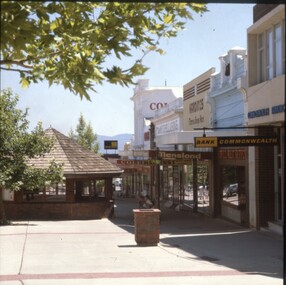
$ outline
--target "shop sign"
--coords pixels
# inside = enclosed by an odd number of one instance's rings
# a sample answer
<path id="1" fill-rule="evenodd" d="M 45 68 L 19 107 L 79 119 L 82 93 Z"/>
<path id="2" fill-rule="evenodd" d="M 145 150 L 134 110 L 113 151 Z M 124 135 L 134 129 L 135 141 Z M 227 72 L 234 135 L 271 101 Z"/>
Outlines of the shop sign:
<path id="1" fill-rule="evenodd" d="M 203 148 L 208 147 L 206 148 L 213 147 L 217 147 L 218 145 L 218 138 L 216 137 L 195 137 L 194 139 L 195 147 L 199 148 Z"/>
<path id="2" fill-rule="evenodd" d="M 133 156 L 138 157 L 149 157 L 149 151 L 147 150 L 133 150 Z"/>
<path id="3" fill-rule="evenodd" d="M 199 100 L 189 104 L 189 113 L 194 113 L 200 111 L 201 111 L 205 108 L 204 107 L 203 99 L 201 99 Z"/>
<path id="4" fill-rule="evenodd" d="M 162 160 L 161 164 L 166 166 L 169 165 L 189 165 L 193 164 L 193 160 Z"/>
<path id="5" fill-rule="evenodd" d="M 241 137 L 218 137 L 218 146 L 222 147 L 233 146 L 260 146 L 273 145 L 277 145 L 278 143 L 278 137 L 274 136 L 243 136 Z"/>
<path id="6" fill-rule="evenodd" d="M 277 136 L 239 136 L 235 137 L 195 137 L 194 139 L 195 143 L 195 147 L 199 148 L 208 147 L 222 147 L 243 146 L 257 146 L 276 145 L 279 143 L 278 138 Z"/>
<path id="7" fill-rule="evenodd" d="M 253 119 L 258 117 L 269 116 L 270 114 L 270 108 L 264 108 L 260 109 L 248 112 L 248 117 L 249 119 Z M 271 112 L 272 114 L 276 114 L 285 112 L 285 104 L 281 104 L 281 105 L 272 106 L 271 108 Z"/>
<path id="8" fill-rule="evenodd" d="M 137 169 L 135 168 L 125 168 L 124 171 L 124 173 L 130 173 L 128 174 L 137 173 Z"/>
<path id="9" fill-rule="evenodd" d="M 267 116 L 268 116 L 270 111 L 269 108 L 265 108 L 263 109 L 256 110 L 254 111 L 248 112 L 248 118 L 251 119 L 258 117 Z"/>
<path id="10" fill-rule="evenodd" d="M 146 160 L 117 160 L 117 164 L 120 165 L 126 166 L 130 165 L 134 166 L 135 165 L 143 165 L 148 166 L 153 165 L 157 165 L 161 163 L 161 161 L 157 159 L 148 159 Z"/>
<path id="11" fill-rule="evenodd" d="M 166 151 L 154 150 L 150 150 L 149 153 L 150 157 L 155 158 L 161 159 L 163 161 L 170 160 L 174 160 L 181 164 L 183 164 L 181 162 L 191 161 L 194 159 L 202 160 L 207 159 L 211 159 L 212 157 L 212 152 L 201 152 L 181 151 Z"/>
<path id="12" fill-rule="evenodd" d="M 154 102 L 150 103 L 149 107 L 152 111 L 157 110 L 167 105 L 169 103 L 163 102 L 165 103 L 159 102 Z"/>
<path id="13" fill-rule="evenodd" d="M 116 140 L 105 140 L 104 143 L 104 149 L 118 149 L 118 141 Z"/>
<path id="14" fill-rule="evenodd" d="M 281 105 L 273 106 L 272 108 L 272 114 L 282 113 L 285 112 L 285 104 Z"/>
<path id="15" fill-rule="evenodd" d="M 174 152 L 168 151 L 159 151 L 158 154 L 158 158 L 170 160 L 186 160 L 201 159 L 201 153 L 195 152 L 182 152 L 178 151 Z"/>
<path id="16" fill-rule="evenodd" d="M 244 149 L 220 149 L 218 155 L 219 153 L 219 158 L 223 160 L 223 159 L 228 160 L 245 160 L 246 158 L 246 150 Z"/>
<path id="17" fill-rule="evenodd" d="M 179 131 L 179 119 L 176 119 L 165 123 L 156 125 L 156 135 L 162 135 L 167 133 L 171 133 L 174 132 Z"/>

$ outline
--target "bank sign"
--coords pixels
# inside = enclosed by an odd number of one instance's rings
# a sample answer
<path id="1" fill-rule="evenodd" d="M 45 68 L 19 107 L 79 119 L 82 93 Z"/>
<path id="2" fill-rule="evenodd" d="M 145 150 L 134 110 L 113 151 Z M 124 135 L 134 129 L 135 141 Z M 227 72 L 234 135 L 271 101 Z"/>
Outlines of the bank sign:
<path id="1" fill-rule="evenodd" d="M 236 137 L 194 137 L 195 147 L 199 148 L 220 147 L 247 146 L 259 146 L 274 145 L 278 145 L 278 137 L 276 136 L 240 136 Z"/>

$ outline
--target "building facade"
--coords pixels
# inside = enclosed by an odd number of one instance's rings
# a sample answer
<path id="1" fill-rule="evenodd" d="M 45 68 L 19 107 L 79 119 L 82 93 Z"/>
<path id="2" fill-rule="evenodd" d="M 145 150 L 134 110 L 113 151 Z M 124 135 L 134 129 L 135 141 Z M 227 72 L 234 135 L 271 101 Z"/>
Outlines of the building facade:
<path id="1" fill-rule="evenodd" d="M 155 87 L 149 86 L 149 79 L 140 79 L 134 89 L 134 94 L 131 99 L 134 103 L 134 136 L 133 149 L 150 149 L 150 141 L 149 134 L 150 120 L 155 117 L 155 112 L 168 104 L 173 101 L 177 98 L 182 97 L 182 87 Z"/>
<path id="2" fill-rule="evenodd" d="M 275 135 L 279 137 L 279 144 L 274 147 L 266 147 L 250 148 L 249 153 L 249 164 L 250 190 L 251 188 L 250 197 L 252 208 L 250 214 L 250 220 L 251 226 L 258 228 L 272 225 L 282 228 L 284 214 L 285 187 L 284 183 L 285 179 L 285 96 L 285 5 L 265 4 L 258 4 L 254 6 L 254 24 L 247 29 L 248 51 L 248 87 L 247 91 L 248 117 L 248 126 L 254 128 L 253 131 L 256 135 Z"/>
<path id="3" fill-rule="evenodd" d="M 219 57 L 220 65 L 220 71 L 211 76 L 211 87 L 207 94 L 206 102 L 210 104 L 210 124 L 214 132 L 215 137 L 225 136 L 226 137 L 242 137 L 247 136 L 247 128 L 243 129 L 247 124 L 247 115 L 246 94 L 242 84 L 246 84 L 247 68 L 247 58 L 246 49 L 239 47 L 234 47 L 225 54 Z M 238 223 L 248 225 L 248 210 L 249 206 L 248 197 L 248 147 L 233 146 L 231 147 L 218 147 L 214 148 L 213 170 L 215 179 L 214 184 L 214 214 L 222 216 Z"/>
<path id="4" fill-rule="evenodd" d="M 149 87 L 147 80 L 139 81 L 132 98 L 134 105 L 135 134 L 134 145 L 126 158 L 136 160 L 160 159 L 160 166 L 155 169 L 151 166 L 145 167 L 145 186 L 163 202 L 167 201 L 172 205 L 187 206 L 194 210 L 200 209 L 210 216 L 222 216 L 237 223 L 258 229 L 274 224 L 282 228 L 284 221 L 285 141 L 285 5 L 267 4 L 254 5 L 254 23 L 247 31 L 247 50 L 240 47 L 234 47 L 225 54 L 219 57 L 220 71 L 216 74 L 214 67 L 183 85 L 183 99 L 173 96 L 160 97 L 160 92 Z M 241 138 L 236 141 L 243 141 L 248 137 L 274 138 L 278 143 L 260 146 L 250 146 L 246 144 L 219 145 L 213 146 L 196 144 L 196 139 L 201 138 L 208 143 L 213 137 L 221 141 L 225 138 Z M 135 185 L 136 189 L 144 189 L 144 179 L 139 179 L 139 183 Z M 152 157 L 145 151 L 155 148 L 158 153 Z M 205 191 L 207 198 L 200 201 L 201 189 Z M 155 127 L 150 131 L 149 121 Z"/>
<path id="5" fill-rule="evenodd" d="M 154 157 L 151 157 L 149 151 L 155 148 L 154 139 L 155 133 L 155 129 L 152 130 L 151 120 L 155 118 L 157 112 L 162 112 L 165 106 L 175 104 L 174 107 L 179 104 L 183 94 L 183 88 L 179 87 L 159 86 L 160 87 L 149 86 L 149 79 L 142 79 L 138 81 L 134 90 L 134 94 L 131 99 L 134 103 L 134 139 L 128 148 L 120 153 L 122 160 L 119 161 L 120 165 L 119 166 L 124 169 L 125 174 L 123 175 L 124 185 L 131 185 L 133 196 L 138 196 L 143 192 L 151 196 L 158 201 L 158 179 L 155 179 L 157 172 L 155 174 Z M 169 128 L 180 128 L 180 123 L 175 119 L 171 125 L 167 125 L 162 121 L 160 124 L 160 128 L 156 131 L 165 132 Z M 156 145 L 157 149 L 160 145 Z"/>

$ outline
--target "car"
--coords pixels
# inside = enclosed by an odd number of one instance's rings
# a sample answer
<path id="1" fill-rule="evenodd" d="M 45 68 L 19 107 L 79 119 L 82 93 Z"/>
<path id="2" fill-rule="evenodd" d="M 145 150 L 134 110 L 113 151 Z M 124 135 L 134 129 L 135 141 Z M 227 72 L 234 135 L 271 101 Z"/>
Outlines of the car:
<path id="1" fill-rule="evenodd" d="M 229 197 L 237 194 L 238 190 L 238 183 L 234 183 L 236 184 L 229 184 L 229 186 L 227 186 L 226 191 L 226 197 Z"/>

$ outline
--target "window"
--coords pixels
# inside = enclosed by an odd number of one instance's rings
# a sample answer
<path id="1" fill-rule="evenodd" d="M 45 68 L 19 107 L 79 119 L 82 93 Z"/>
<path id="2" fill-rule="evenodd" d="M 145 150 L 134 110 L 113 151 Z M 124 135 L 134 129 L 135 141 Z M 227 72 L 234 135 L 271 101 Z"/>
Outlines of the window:
<path id="1" fill-rule="evenodd" d="M 228 63 L 225 68 L 225 76 L 230 76 L 230 63 Z"/>
<path id="2" fill-rule="evenodd" d="M 281 59 L 283 58 L 282 51 L 282 26 L 283 25 L 279 24 L 274 27 L 274 44 L 275 50 L 274 48 L 275 56 L 275 72 L 276 76 L 278 76 L 282 75 L 282 61 Z"/>
<path id="3" fill-rule="evenodd" d="M 77 180 L 75 184 L 74 195 L 75 193 L 75 201 L 77 202 L 92 201 L 96 199 L 98 198 L 96 197 L 105 197 L 105 180 Z"/>
<path id="4" fill-rule="evenodd" d="M 263 34 L 259 34 L 261 35 L 258 35 L 258 66 L 260 82 L 266 81 L 265 80 L 264 72 L 265 60 L 265 47 Z"/>
<path id="5" fill-rule="evenodd" d="M 273 57 L 273 33 L 272 29 L 271 29 L 266 32 L 267 51 L 267 57 L 266 74 L 266 79 L 269 80 L 273 79 L 274 75 L 274 71 L 273 66 L 274 66 Z"/>
<path id="6" fill-rule="evenodd" d="M 36 202 L 45 202 L 43 201 L 50 202 L 62 202 L 66 200 L 66 186 L 64 181 L 63 183 L 59 183 L 54 185 L 47 186 L 43 188 L 39 189 L 29 190 L 24 191 L 23 200 L 23 201 Z"/>
<path id="7" fill-rule="evenodd" d="M 231 204 L 241 210 L 245 210 L 246 204 L 246 197 L 245 174 L 245 168 L 242 166 L 229 165 L 227 166 L 222 166 L 221 168 L 222 182 L 222 195 L 224 203 L 228 203 Z"/>
<path id="8" fill-rule="evenodd" d="M 283 21 L 273 26 L 266 31 L 262 33 L 257 36 L 257 45 L 258 75 L 258 81 L 262 82 L 266 80 L 270 80 L 281 75 L 285 73 L 285 55 L 284 53 L 285 47 L 283 39 L 285 38 L 285 21 Z"/>

